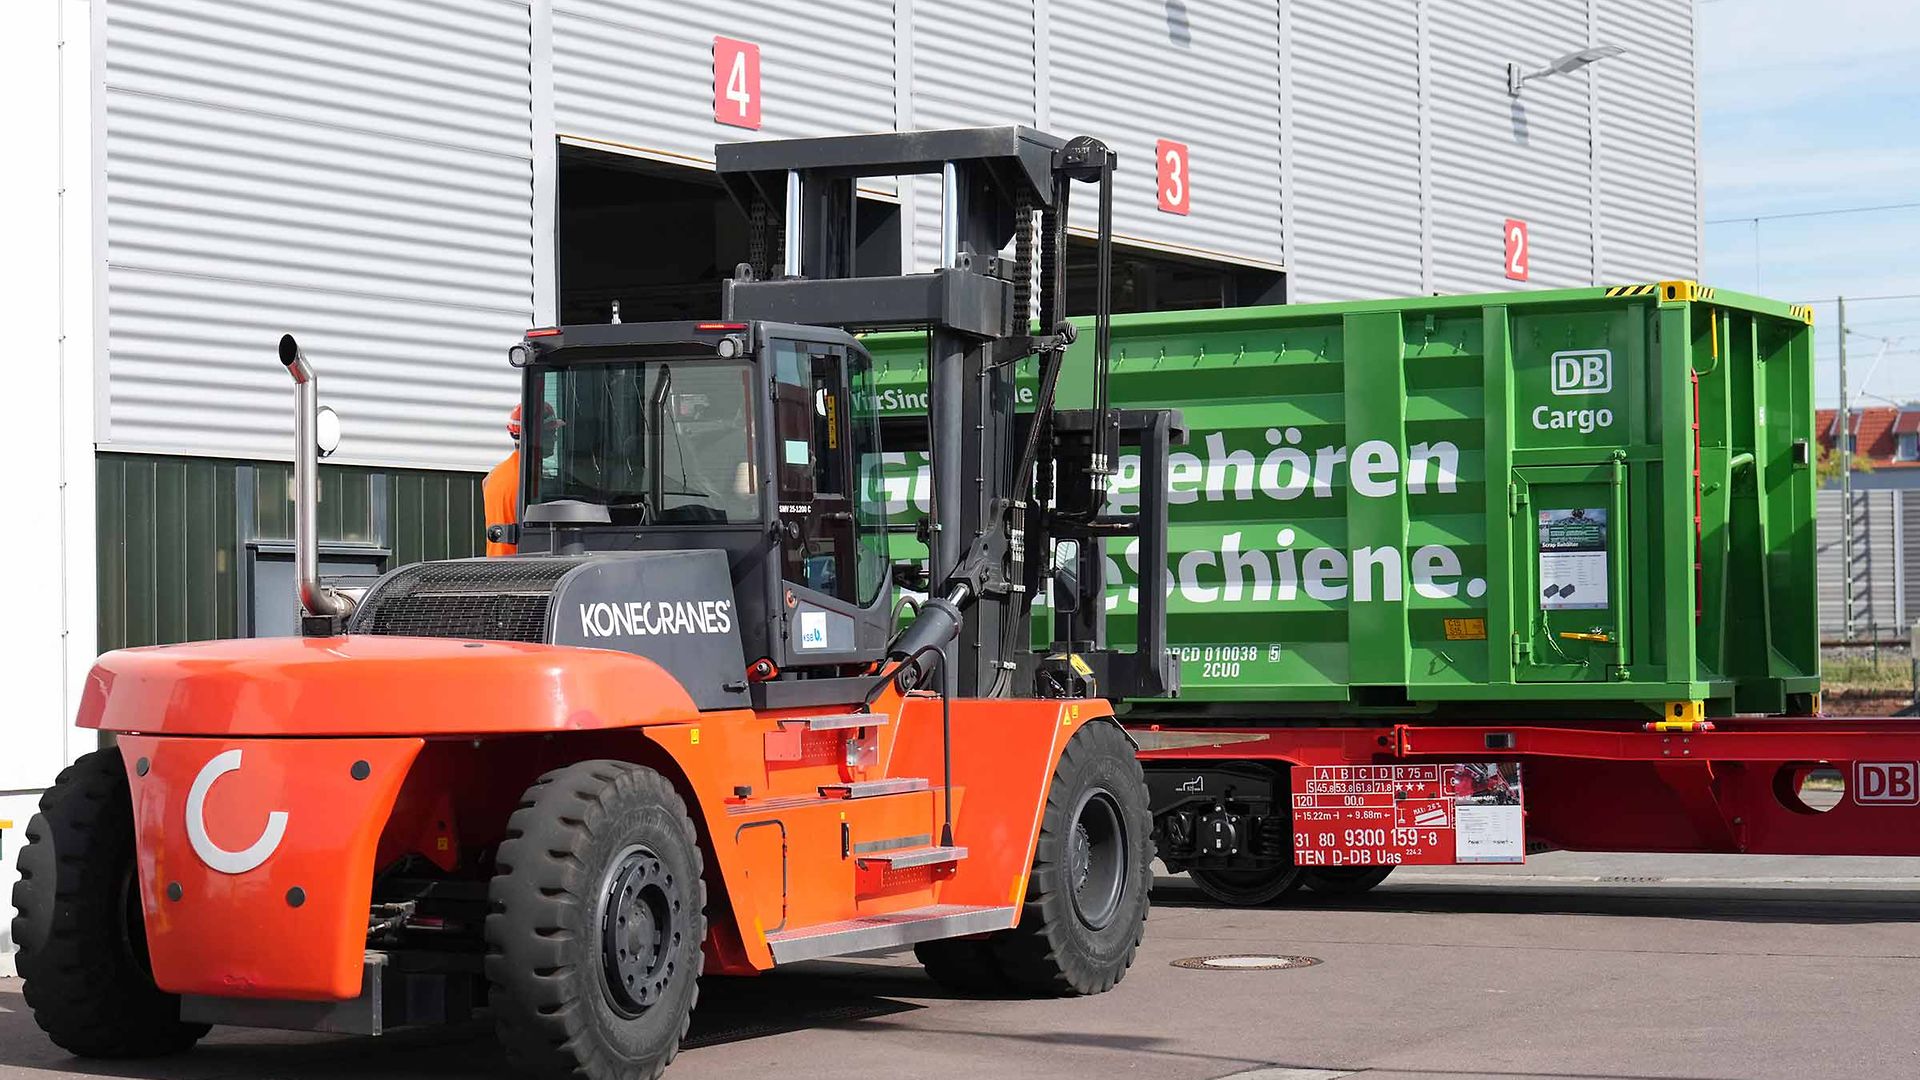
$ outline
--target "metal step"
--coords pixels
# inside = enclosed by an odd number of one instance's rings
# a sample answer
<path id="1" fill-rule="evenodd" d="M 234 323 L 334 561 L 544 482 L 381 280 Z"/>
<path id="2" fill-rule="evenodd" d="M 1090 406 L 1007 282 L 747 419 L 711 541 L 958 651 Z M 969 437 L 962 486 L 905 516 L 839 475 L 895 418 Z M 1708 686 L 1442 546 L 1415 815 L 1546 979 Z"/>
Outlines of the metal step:
<path id="1" fill-rule="evenodd" d="M 768 934 L 767 939 L 776 964 L 913 944 L 917 942 L 1011 928 L 1016 920 L 1017 908 L 1010 906 L 932 905 L 884 915 L 875 915 Z"/>
<path id="2" fill-rule="evenodd" d="M 924 846 L 863 854 L 856 856 L 856 862 L 863 866 L 870 864 L 884 864 L 896 870 L 962 861 L 968 856 L 968 849 L 961 846 Z"/>
<path id="3" fill-rule="evenodd" d="M 821 785 L 818 790 L 823 797 L 848 799 L 857 799 L 930 790 L 930 783 L 927 779 L 901 777 Z"/>
<path id="4" fill-rule="evenodd" d="M 831 714 L 807 717 L 789 717 L 779 719 L 781 724 L 804 724 L 810 730 L 816 731 L 839 730 L 883 726 L 890 722 L 889 714 L 851 713 L 849 714 Z"/>

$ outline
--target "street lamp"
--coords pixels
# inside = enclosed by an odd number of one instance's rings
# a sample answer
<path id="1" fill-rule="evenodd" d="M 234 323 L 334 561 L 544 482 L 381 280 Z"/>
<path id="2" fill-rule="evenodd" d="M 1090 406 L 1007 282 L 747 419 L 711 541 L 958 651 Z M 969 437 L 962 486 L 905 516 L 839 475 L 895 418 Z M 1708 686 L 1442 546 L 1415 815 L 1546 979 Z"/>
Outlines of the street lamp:
<path id="1" fill-rule="evenodd" d="M 1560 74 L 1567 74 L 1600 60 L 1622 55 L 1627 51 L 1619 45 L 1601 44 L 1563 55 L 1551 61 L 1540 69 L 1524 72 L 1518 63 L 1507 64 L 1507 78 L 1509 95 L 1518 97 L 1522 86 L 1528 80 Z"/>

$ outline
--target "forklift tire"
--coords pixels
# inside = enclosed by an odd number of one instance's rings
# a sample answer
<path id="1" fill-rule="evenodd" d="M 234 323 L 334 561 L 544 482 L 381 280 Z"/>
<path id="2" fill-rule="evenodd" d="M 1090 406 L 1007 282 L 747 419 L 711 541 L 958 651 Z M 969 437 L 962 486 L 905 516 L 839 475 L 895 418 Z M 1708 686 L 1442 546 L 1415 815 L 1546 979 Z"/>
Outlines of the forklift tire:
<path id="1" fill-rule="evenodd" d="M 1096 721 L 1082 726 L 1068 742 L 1051 783 L 1019 925 L 989 938 L 995 957 L 1012 990 L 1044 994 L 1094 994 L 1108 991 L 1126 975 L 1144 933 L 1152 875 L 1152 824 L 1145 781 L 1132 743 L 1115 723 Z"/>
<path id="2" fill-rule="evenodd" d="M 1331 897 L 1351 897 L 1366 893 L 1382 882 L 1394 870 L 1393 866 L 1355 866 L 1357 867 L 1320 868 L 1304 871 L 1301 882 L 1309 889 Z"/>
<path id="3" fill-rule="evenodd" d="M 59 1047 L 81 1057 L 110 1058 L 150 1057 L 184 1052 L 209 1031 L 209 1025 L 181 1022 L 179 997 L 159 990 L 151 974 L 135 859 L 135 834 L 131 798 L 120 749 L 108 748 L 85 755 L 61 773 L 40 800 L 39 811 L 29 822 L 12 897 L 18 913 L 11 926 L 25 998 L 37 1023 Z"/>
<path id="4" fill-rule="evenodd" d="M 670 782 L 653 770 L 618 761 L 592 759 L 546 773 L 523 796 L 496 854 L 485 928 L 485 968 L 498 1037 L 512 1060 L 536 1076 L 593 1080 L 650 1080 L 659 1077 L 677 1053 L 697 998 L 705 934 L 703 860 L 686 804 Z"/>
<path id="5" fill-rule="evenodd" d="M 990 941 L 982 938 L 955 938 L 917 943 L 914 948 L 915 955 L 933 981 L 943 987 L 963 994 L 988 996 L 1007 993 L 1011 986 L 1001 968 Z"/>
<path id="6" fill-rule="evenodd" d="M 1190 867 L 1188 872 L 1191 879 L 1204 895 L 1218 903 L 1239 907 L 1250 907 L 1268 904 L 1296 890 L 1303 883 L 1304 871 L 1290 863 L 1276 868 L 1225 869 Z"/>

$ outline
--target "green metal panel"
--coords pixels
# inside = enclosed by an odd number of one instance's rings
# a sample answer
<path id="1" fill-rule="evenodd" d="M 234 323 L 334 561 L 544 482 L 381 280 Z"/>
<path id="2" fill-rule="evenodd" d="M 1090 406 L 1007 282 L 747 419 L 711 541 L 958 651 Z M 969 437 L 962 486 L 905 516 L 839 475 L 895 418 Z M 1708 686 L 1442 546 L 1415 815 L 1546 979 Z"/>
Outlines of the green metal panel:
<path id="1" fill-rule="evenodd" d="M 1169 636 L 1184 658 L 1181 701 L 1134 706 L 1176 712 L 1475 711 L 1640 714 L 1672 701 L 1706 700 L 1710 711 L 1779 710 L 1818 687 L 1812 536 L 1811 314 L 1765 299 L 1673 282 L 1640 286 L 1122 316 L 1114 319 L 1112 387 L 1116 405 L 1181 409 L 1191 436 L 1170 462 Z M 908 424 L 925 402 L 924 346 L 918 334 L 868 336 L 881 372 L 878 403 Z M 1138 551 L 1108 550 L 1110 639 L 1131 641 Z M 1090 333 L 1082 333 L 1062 380 L 1063 405 L 1084 405 Z M 898 459 L 890 467 L 895 510 L 925 509 L 925 484 L 901 473 L 920 463 Z M 1128 457 L 1111 491 L 1116 510 L 1137 504 L 1137 464 Z"/>
<path id="2" fill-rule="evenodd" d="M 235 636 L 245 627 L 241 605 L 249 542 L 284 544 L 292 539 L 291 471 L 286 463 L 104 453 L 97 458 L 97 508 L 98 642 L 100 650 Z M 388 550 L 387 569 L 420 559 L 475 556 L 483 550 L 479 474 L 330 467 L 321 469 L 320 532 L 322 542 Z M 421 544 L 417 537 L 437 536 L 437 543 Z"/>

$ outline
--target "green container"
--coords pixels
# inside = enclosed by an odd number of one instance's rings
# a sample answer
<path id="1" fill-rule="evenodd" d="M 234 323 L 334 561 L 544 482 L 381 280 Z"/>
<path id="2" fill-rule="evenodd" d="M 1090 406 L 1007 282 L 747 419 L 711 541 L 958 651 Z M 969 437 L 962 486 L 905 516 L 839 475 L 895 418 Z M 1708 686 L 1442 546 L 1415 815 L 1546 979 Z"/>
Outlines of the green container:
<path id="1" fill-rule="evenodd" d="M 1171 715 L 1670 715 L 1700 701 L 1708 715 L 1804 709 L 1818 688 L 1810 311 L 1679 281 L 1652 285 L 1116 316 L 1111 392 L 1116 406 L 1180 409 L 1191 438 L 1171 459 L 1169 638 L 1183 658 L 1180 699 L 1133 705 Z M 925 402 L 924 346 L 918 334 L 867 337 L 881 371 L 876 403 L 897 425 L 914 423 Z M 1130 642 L 1137 597 L 1137 548 L 1108 549 L 1110 639 Z M 915 460 L 895 457 L 889 469 L 895 512 L 926 503 Z M 1091 333 L 1082 333 L 1062 379 L 1063 406 L 1085 404 Z M 1111 488 L 1111 505 L 1124 511 L 1137 504 L 1138 463 L 1129 456 Z"/>

